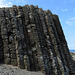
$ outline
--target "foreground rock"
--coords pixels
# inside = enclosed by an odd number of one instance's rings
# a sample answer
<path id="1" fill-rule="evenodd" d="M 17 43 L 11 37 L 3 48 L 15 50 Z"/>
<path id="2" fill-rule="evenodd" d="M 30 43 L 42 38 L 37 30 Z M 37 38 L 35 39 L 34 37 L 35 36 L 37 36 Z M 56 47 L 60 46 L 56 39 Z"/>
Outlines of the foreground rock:
<path id="1" fill-rule="evenodd" d="M 21 69 L 20 69 L 16 67 L 14 67 L 10 65 L 1 64 L 0 67 L 0 75 L 45 75 L 39 71 L 34 72 L 28 71 Z"/>
<path id="2" fill-rule="evenodd" d="M 22 7 L 23 6 L 15 6 L 14 4 L 14 6 L 7 8 L 0 8 L 0 61 L 5 63 L 6 64 L 10 64 L 16 66 L 17 66 L 22 69 L 25 69 L 31 71 L 41 71 L 46 75 L 72 75 L 73 73 L 73 71 L 71 65 L 71 60 L 69 51 L 62 28 L 60 24 L 59 19 L 57 15 L 53 15 L 50 10 L 45 11 L 41 9 L 43 8 L 38 8 L 38 6 L 29 5 L 31 6 L 26 5 Z"/>

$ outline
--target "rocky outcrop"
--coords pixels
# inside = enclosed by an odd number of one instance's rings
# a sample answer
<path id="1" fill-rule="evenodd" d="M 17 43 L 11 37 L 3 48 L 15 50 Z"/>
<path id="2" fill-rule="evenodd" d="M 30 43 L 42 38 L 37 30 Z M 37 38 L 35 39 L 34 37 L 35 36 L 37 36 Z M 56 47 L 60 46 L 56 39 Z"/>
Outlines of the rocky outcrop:
<path id="1" fill-rule="evenodd" d="M 71 64 L 71 60 L 69 51 L 62 28 L 60 24 L 59 19 L 57 15 L 53 15 L 50 10 L 45 11 L 41 9 L 43 8 L 38 8 L 38 6 L 32 6 L 34 5 L 27 6 L 29 5 L 21 6 L 17 6 L 13 5 L 12 7 L 6 8 L 0 8 L 0 62 L 2 61 L 6 64 L 10 64 L 16 66 L 18 66 L 20 68 L 32 71 L 40 71 L 44 72 L 45 75 L 71 75 L 73 74 Z"/>

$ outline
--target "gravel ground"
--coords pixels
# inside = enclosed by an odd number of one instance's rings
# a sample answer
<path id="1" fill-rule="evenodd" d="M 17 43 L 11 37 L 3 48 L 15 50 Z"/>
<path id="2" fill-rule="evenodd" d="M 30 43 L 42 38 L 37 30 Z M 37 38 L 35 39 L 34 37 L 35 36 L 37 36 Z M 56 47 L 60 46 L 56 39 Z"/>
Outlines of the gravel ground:
<path id="1" fill-rule="evenodd" d="M 21 69 L 18 68 L 13 66 L 4 64 L 0 64 L 0 75 L 45 75 L 43 73 L 39 71 L 37 72 L 32 72 Z"/>

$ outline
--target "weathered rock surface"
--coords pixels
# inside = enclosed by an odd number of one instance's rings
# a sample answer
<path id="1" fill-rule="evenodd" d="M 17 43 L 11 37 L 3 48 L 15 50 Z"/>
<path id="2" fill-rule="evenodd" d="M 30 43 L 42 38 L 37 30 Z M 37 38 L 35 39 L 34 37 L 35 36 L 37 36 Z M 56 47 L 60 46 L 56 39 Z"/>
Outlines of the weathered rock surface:
<path id="1" fill-rule="evenodd" d="M 36 72 L 32 71 L 27 71 L 23 69 L 20 69 L 11 65 L 1 64 L 0 67 L 0 75 L 45 75 L 43 73 L 39 71 L 34 71 Z"/>
<path id="2" fill-rule="evenodd" d="M 27 6 L 29 5 L 21 6 L 17 6 L 13 5 L 12 7 L 6 8 L 0 8 L 0 62 L 2 61 L 6 64 L 10 64 L 18 67 L 24 69 L 31 71 L 41 71 L 46 75 L 73 75 L 73 73 L 71 65 L 71 60 L 69 51 L 62 28 L 60 24 L 59 19 L 57 15 L 53 15 L 50 10 L 45 11 L 41 9 L 43 8 L 38 8 L 38 6 L 32 6 L 34 5 Z"/>

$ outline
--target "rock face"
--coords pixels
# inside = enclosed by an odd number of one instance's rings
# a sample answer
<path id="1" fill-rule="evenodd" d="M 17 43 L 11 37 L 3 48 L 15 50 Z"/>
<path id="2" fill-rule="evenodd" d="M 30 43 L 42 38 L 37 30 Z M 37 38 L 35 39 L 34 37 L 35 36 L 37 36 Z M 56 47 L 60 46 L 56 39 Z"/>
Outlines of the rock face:
<path id="1" fill-rule="evenodd" d="M 57 15 L 53 15 L 49 10 L 45 11 L 40 8 L 37 7 L 39 6 L 32 6 L 34 5 L 27 6 L 29 5 L 21 6 L 17 6 L 13 5 L 12 7 L 6 8 L 0 8 L 0 62 L 2 62 L 2 61 L 6 64 L 10 64 L 18 67 L 24 69 L 31 71 L 40 71 L 44 72 L 45 75 L 72 75 L 72 73 L 71 60 L 69 51 L 62 28 L 60 24 L 59 19 Z"/>

